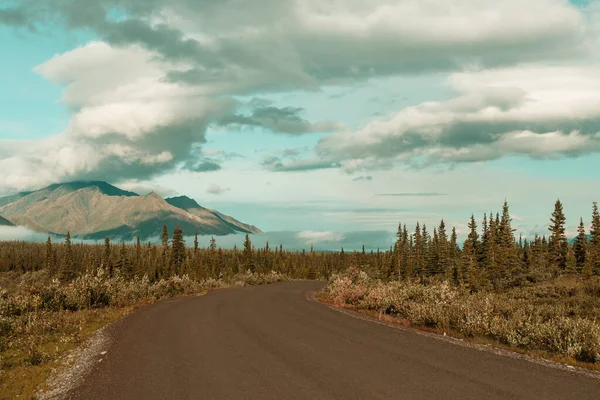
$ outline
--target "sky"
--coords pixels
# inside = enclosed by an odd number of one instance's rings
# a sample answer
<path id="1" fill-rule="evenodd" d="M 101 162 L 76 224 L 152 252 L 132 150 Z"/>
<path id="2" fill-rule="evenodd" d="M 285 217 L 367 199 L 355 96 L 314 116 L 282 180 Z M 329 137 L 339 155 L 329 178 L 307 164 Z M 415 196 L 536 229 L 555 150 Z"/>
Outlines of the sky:
<path id="1" fill-rule="evenodd" d="M 201 203 L 281 237 L 294 235 L 305 243 L 323 240 L 338 244 L 346 240 L 371 242 L 392 236 L 399 223 L 437 225 L 442 217 L 463 236 L 471 213 L 480 221 L 484 213 L 499 210 L 505 198 L 509 203 L 514 225 L 523 236 L 545 233 L 557 197 L 564 203 L 569 233 L 574 233 L 580 216 L 589 224 L 592 202 L 600 199 L 597 170 L 600 163 L 600 1 L 523 0 L 257 0 L 239 1 L 173 0 L 0 0 L 0 47 L 5 56 L 0 64 L 0 195 L 38 188 L 57 182 L 100 179 L 142 194 L 154 191 L 164 196 L 185 194 Z"/>

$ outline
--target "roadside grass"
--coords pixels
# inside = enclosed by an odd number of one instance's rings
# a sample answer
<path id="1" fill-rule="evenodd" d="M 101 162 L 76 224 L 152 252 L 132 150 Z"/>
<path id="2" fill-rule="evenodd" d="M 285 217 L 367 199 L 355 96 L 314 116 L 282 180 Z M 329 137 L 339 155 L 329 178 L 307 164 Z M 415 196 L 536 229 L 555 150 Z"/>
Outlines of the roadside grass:
<path id="1" fill-rule="evenodd" d="M 54 371 L 64 366 L 61 359 L 65 355 L 81 345 L 99 329 L 117 320 L 133 308 L 132 307 L 110 308 L 83 310 L 71 312 L 67 311 L 57 312 L 48 317 L 58 322 L 61 328 L 57 331 L 36 337 L 34 342 L 20 343 L 1 353 L 0 357 L 2 364 L 0 372 L 0 399 L 13 399 L 17 398 L 30 399 L 35 398 L 35 393 L 39 390 Z"/>
<path id="2" fill-rule="evenodd" d="M 414 282 L 383 282 L 369 278 L 367 274 L 357 269 L 351 269 L 346 273 L 332 276 L 327 286 L 316 296 L 318 300 L 333 306 L 358 312 L 388 323 L 438 334 L 445 334 L 458 339 L 596 371 L 600 371 L 600 277 L 586 281 L 572 276 L 560 277 L 550 281 L 498 292 L 470 293 L 466 290 L 441 282 L 425 286 Z"/>
<path id="3" fill-rule="evenodd" d="M 184 295 L 201 295 L 212 289 L 235 286 L 266 284 L 290 279 L 278 273 L 260 274 L 247 272 L 238 274 L 226 281 L 211 279 L 197 281 L 185 276 L 175 276 L 152 283 L 145 277 L 126 281 L 118 272 L 110 278 L 102 269 L 86 274 L 68 283 L 62 283 L 42 271 L 20 275 L 9 273 L 0 275 L 1 288 L 0 295 L 0 399 L 35 399 L 37 392 L 44 389 L 48 378 L 66 368 L 65 356 L 82 346 L 98 330 L 119 319 L 135 308 L 166 298 Z"/>

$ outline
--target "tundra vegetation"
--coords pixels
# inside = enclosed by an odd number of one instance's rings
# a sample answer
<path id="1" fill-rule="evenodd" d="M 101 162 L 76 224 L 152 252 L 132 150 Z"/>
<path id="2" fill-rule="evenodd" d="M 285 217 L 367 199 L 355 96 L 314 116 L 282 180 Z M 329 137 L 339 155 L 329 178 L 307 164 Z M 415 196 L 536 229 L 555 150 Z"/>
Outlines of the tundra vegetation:
<path id="1" fill-rule="evenodd" d="M 332 275 L 320 297 L 338 306 L 350 308 L 407 325 L 453 334 L 460 337 L 498 345 L 560 361 L 600 370 L 600 217 L 597 204 L 593 204 L 590 234 L 580 218 L 578 233 L 573 242 L 569 242 L 565 234 L 565 219 L 561 202 L 557 200 L 549 224 L 549 236 L 536 236 L 531 240 L 515 239 L 507 202 L 500 213 L 483 215 L 481 232 L 473 215 L 468 223 L 469 234 L 459 249 L 455 228 L 448 234 L 443 220 L 431 233 L 417 223 L 414 233 L 410 234 L 405 226 L 399 226 L 398 239 L 385 262 L 377 264 L 369 263 L 362 254 L 348 270 Z"/>
<path id="2" fill-rule="evenodd" d="M 470 219 L 468 236 L 460 247 L 455 228 L 448 230 L 443 220 L 430 234 L 427 227 L 417 222 L 414 232 L 409 233 L 406 225 L 399 225 L 397 242 L 387 250 L 320 253 L 311 250 L 287 251 L 280 247 L 254 248 L 248 235 L 241 249 L 223 250 L 212 237 L 207 248 L 201 248 L 196 237 L 193 244 L 186 246 L 182 230 L 176 227 L 171 236 L 164 226 L 161 244 L 141 243 L 139 238 L 135 244 L 113 243 L 107 238 L 101 246 L 72 243 L 70 235 L 59 243 L 0 242 L 0 398 L 30 397 L 68 351 L 80 344 L 98 328 L 116 319 L 136 306 L 176 295 L 199 294 L 211 289 L 231 285 L 260 284 L 292 279 L 321 279 L 329 281 L 320 297 L 334 304 L 401 320 L 412 325 L 440 330 L 469 338 L 482 339 L 525 351 L 531 351 L 590 367 L 600 365 L 600 216 L 594 202 L 589 235 L 581 219 L 578 234 L 572 243 L 567 240 L 562 205 L 558 200 L 550 220 L 549 235 L 515 239 L 507 202 L 500 213 L 483 215 L 480 232 L 474 216 Z"/>

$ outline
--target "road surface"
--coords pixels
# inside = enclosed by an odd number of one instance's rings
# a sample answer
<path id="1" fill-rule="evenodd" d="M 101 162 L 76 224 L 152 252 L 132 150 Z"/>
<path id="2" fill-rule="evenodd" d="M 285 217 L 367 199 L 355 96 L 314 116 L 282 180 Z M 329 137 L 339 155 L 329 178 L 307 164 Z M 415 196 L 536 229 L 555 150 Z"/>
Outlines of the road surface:
<path id="1" fill-rule="evenodd" d="M 113 343 L 82 386 L 69 396 L 76 399 L 174 399 L 251 399 L 255 400 L 286 399 L 357 399 L 361 400 L 394 399 L 600 399 L 600 380 L 576 373 L 479 350 L 353 317 L 311 300 L 308 294 L 324 285 L 318 282 L 291 282 L 263 286 L 218 290 L 204 296 L 163 301 L 136 311 L 115 325 Z"/>

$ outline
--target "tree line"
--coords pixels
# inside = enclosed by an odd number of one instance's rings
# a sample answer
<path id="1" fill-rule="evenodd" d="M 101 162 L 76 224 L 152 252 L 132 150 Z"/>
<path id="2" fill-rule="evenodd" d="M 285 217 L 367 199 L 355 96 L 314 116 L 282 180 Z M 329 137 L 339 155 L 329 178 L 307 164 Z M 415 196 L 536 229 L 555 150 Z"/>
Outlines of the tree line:
<path id="1" fill-rule="evenodd" d="M 103 268 L 110 275 L 118 272 L 128 278 L 147 276 L 153 280 L 184 274 L 196 279 L 231 277 L 242 271 L 265 273 L 273 270 L 298 279 L 327 279 L 334 273 L 353 267 L 360 268 L 373 277 L 385 280 L 413 280 L 428 283 L 445 280 L 475 291 L 490 289 L 499 290 L 528 282 L 544 280 L 563 274 L 579 275 L 586 277 L 600 273 L 600 216 L 597 203 L 593 203 L 589 236 L 581 217 L 577 235 L 572 244 L 567 240 L 565 229 L 566 220 L 561 202 L 557 199 L 549 223 L 548 234 L 529 239 L 515 238 L 508 203 L 504 202 L 501 212 L 484 214 L 479 228 L 473 214 L 468 223 L 469 232 L 462 245 L 458 242 L 456 228 L 448 229 L 443 219 L 430 233 L 425 224 L 416 223 L 415 232 L 409 232 L 406 225 L 399 224 L 396 241 L 389 249 L 366 252 L 363 245 L 362 251 L 321 253 L 311 250 L 293 251 L 284 250 L 282 246 L 271 248 L 267 242 L 265 247 L 256 248 L 247 234 L 241 249 L 226 250 L 219 248 L 213 236 L 207 247 L 200 247 L 197 233 L 192 246 L 187 246 L 180 228 L 176 226 L 171 235 L 166 226 L 163 227 L 161 244 L 142 243 L 139 236 L 135 244 L 113 243 L 107 237 L 101 245 L 73 244 L 69 233 L 63 243 L 52 243 L 50 236 L 46 243 L 0 242 L 0 271 L 16 271 L 23 272 L 45 270 L 64 281 L 70 280 L 83 273 Z"/>

